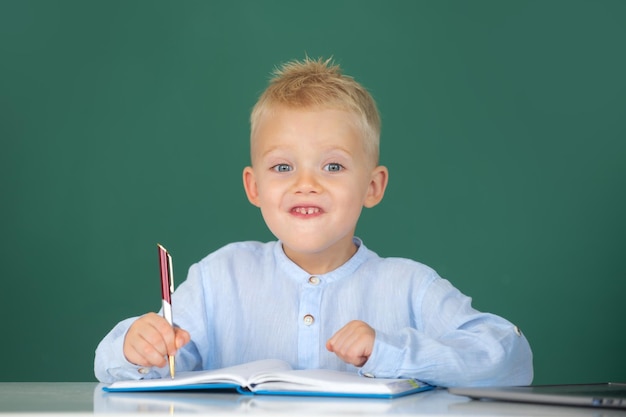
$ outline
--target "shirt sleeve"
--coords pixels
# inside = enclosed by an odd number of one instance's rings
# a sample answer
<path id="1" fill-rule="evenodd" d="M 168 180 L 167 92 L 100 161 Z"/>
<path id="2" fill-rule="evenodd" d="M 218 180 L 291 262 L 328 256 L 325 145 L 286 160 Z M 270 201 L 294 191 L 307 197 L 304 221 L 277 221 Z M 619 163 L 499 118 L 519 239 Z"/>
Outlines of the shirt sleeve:
<path id="1" fill-rule="evenodd" d="M 188 277 L 176 290 L 173 295 L 173 313 L 175 325 L 189 331 L 193 340 L 179 350 L 176 356 L 176 371 L 186 371 L 200 369 L 202 362 L 198 349 L 198 343 L 207 344 L 205 315 L 202 311 L 205 305 L 203 301 L 203 291 L 199 269 L 198 265 L 193 265 L 190 269 Z M 169 374 L 169 367 L 142 367 L 129 362 L 123 354 L 123 347 L 124 339 L 129 328 L 138 317 L 134 317 L 119 322 L 102 340 L 95 351 L 94 373 L 99 382 L 108 383 L 120 380 L 160 378 Z M 205 347 L 204 351 L 209 351 Z"/>
<path id="2" fill-rule="evenodd" d="M 363 375 L 382 377 L 411 377 L 436 386 L 529 385 L 533 377 L 532 354 L 528 341 L 518 328 L 506 320 L 496 315 L 479 312 L 471 307 L 471 298 L 464 295 L 444 279 L 437 277 L 427 287 L 417 312 L 419 326 L 388 332 L 377 331 L 373 352 L 367 362 L 359 371 Z"/>
<path id="3" fill-rule="evenodd" d="M 123 345 L 125 336 L 128 329 L 138 317 L 134 317 L 122 321 L 115 326 L 102 340 L 99 344 L 95 353 L 94 368 L 94 374 L 99 381 L 105 383 L 111 383 L 117 380 L 124 380 L 139 379 L 147 377 L 157 377 L 158 373 L 153 370 L 135 365 L 129 362 L 125 357 L 123 353 Z"/>

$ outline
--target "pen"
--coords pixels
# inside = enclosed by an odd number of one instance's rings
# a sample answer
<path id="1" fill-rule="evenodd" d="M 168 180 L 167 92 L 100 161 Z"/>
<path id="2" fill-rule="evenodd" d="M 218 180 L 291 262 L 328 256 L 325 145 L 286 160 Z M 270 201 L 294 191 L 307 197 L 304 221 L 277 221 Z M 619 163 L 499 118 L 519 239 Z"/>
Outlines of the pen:
<path id="1" fill-rule="evenodd" d="M 162 245 L 157 244 L 158 249 L 160 270 L 161 282 L 162 304 L 163 316 L 169 324 L 173 326 L 173 321 L 171 299 L 171 295 L 174 291 L 174 287 L 172 263 L 171 257 L 167 250 Z M 171 378 L 173 379 L 175 375 L 175 357 L 172 355 L 168 355 L 169 366 Z"/>

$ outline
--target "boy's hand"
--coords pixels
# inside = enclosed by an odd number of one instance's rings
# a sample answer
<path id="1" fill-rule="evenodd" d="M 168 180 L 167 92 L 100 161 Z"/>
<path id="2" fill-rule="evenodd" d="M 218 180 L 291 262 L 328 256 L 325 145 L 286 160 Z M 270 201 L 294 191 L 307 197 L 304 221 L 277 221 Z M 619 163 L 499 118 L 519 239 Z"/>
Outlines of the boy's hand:
<path id="1" fill-rule="evenodd" d="M 148 313 L 135 321 L 130 327 L 126 334 L 123 346 L 123 352 L 127 360 L 132 363 L 139 366 L 152 366 L 163 367 L 167 364 L 166 355 L 176 355 L 177 350 L 190 341 L 190 336 L 188 332 L 182 329 L 176 327 L 172 327 L 163 317 L 155 313 Z"/>
<path id="2" fill-rule="evenodd" d="M 327 341 L 326 346 L 327 350 L 334 353 L 345 362 L 360 367 L 364 365 L 367 361 L 372 352 L 374 345 L 375 333 L 374 329 L 364 322 L 355 320 L 350 322 L 338 331 Z"/>

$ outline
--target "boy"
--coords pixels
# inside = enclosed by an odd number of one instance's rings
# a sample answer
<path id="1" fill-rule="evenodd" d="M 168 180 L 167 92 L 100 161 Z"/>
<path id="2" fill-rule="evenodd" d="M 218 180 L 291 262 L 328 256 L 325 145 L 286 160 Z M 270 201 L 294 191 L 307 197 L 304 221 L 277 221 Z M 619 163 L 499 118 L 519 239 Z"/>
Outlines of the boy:
<path id="1" fill-rule="evenodd" d="M 270 243 L 242 242 L 225 246 L 191 267 L 188 277 L 173 294 L 174 329 L 156 312 L 122 321 L 105 337 L 96 350 L 95 373 L 99 381 L 110 382 L 120 379 L 151 378 L 167 375 L 166 356 L 175 354 L 178 371 L 221 368 L 260 359 L 277 358 L 288 361 L 295 369 L 322 368 L 352 371 L 371 377 L 413 377 L 438 386 L 471 385 L 523 385 L 532 382 L 532 356 L 529 345 L 517 327 L 502 318 L 473 310 L 471 301 L 425 265 L 406 259 L 379 257 L 353 235 L 362 207 L 373 207 L 381 201 L 388 181 L 388 170 L 378 164 L 380 122 L 375 103 L 368 92 L 329 61 L 307 59 L 284 64 L 258 101 L 251 114 L 251 165 L 243 170 L 243 183 L 248 200 L 260 209 L 265 222 L 279 241 Z"/>

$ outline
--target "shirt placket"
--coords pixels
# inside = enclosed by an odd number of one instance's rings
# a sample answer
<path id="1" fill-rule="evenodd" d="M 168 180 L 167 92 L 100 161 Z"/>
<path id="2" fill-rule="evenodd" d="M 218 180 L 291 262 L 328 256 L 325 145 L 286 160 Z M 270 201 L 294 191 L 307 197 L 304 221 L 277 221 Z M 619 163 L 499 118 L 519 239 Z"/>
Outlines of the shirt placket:
<path id="1" fill-rule="evenodd" d="M 321 278 L 317 276 L 310 276 L 306 280 L 301 289 L 299 313 L 298 318 L 298 361 L 301 368 L 309 369 L 318 368 L 320 361 L 320 351 L 322 344 L 320 335 L 321 309 L 321 302 L 323 291 L 323 287 Z"/>

